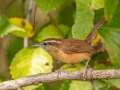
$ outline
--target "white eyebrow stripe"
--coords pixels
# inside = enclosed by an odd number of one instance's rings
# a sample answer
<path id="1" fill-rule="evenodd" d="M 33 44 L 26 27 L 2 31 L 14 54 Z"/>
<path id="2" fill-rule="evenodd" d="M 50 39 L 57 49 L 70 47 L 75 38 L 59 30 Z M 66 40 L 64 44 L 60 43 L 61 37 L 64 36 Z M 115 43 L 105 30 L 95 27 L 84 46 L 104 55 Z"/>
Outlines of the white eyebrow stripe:
<path id="1" fill-rule="evenodd" d="M 56 40 L 58 41 L 54 40 L 49 40 L 44 42 L 53 43 L 61 43 L 61 41 Z"/>

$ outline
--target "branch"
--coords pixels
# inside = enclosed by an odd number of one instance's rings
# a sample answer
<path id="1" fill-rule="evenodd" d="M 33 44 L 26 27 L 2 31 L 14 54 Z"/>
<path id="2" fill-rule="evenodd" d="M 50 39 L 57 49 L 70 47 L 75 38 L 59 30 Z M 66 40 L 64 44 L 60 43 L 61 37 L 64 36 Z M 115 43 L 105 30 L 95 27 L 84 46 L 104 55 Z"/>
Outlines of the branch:
<path id="1" fill-rule="evenodd" d="M 0 83 L 0 90 L 4 90 L 15 89 L 19 87 L 22 87 L 35 84 L 43 83 L 47 82 L 51 82 L 61 80 L 67 80 L 65 79 L 70 80 L 87 80 L 102 79 L 120 79 L 120 69 L 116 70 L 115 69 L 111 70 L 94 70 L 88 69 L 90 70 L 87 70 L 86 74 L 84 77 L 84 73 L 79 71 L 70 72 L 64 71 L 58 71 L 46 74 L 39 74 L 26 77 L 14 80 L 11 80 Z"/>

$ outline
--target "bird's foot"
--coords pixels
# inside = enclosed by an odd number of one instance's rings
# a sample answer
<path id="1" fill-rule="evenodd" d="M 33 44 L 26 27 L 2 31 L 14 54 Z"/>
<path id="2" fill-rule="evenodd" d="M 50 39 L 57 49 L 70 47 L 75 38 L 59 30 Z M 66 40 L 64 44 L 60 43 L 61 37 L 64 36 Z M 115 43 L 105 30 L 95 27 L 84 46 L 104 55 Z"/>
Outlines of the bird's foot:
<path id="1" fill-rule="evenodd" d="M 89 71 L 89 64 L 90 60 L 88 60 L 85 65 L 85 66 L 83 70 L 83 80 L 86 80 L 88 69 Z"/>

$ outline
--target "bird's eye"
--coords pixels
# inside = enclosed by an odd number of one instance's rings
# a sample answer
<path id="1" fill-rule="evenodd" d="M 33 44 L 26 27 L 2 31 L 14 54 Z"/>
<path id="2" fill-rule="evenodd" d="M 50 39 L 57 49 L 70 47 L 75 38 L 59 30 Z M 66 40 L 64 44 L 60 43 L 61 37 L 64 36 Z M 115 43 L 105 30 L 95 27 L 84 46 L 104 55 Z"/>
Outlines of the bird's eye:
<path id="1" fill-rule="evenodd" d="M 45 45 L 45 46 L 49 44 L 45 42 L 42 44 Z"/>

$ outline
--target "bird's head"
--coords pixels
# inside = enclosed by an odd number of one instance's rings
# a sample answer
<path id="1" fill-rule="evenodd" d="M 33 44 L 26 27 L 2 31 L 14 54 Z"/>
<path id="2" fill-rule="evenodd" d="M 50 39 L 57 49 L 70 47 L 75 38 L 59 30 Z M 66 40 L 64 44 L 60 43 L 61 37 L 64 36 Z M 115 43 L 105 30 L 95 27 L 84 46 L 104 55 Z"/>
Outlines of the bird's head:
<path id="1" fill-rule="evenodd" d="M 41 47 L 47 50 L 49 49 L 58 48 L 60 48 L 58 47 L 62 44 L 61 39 L 48 39 L 40 43 L 35 43 L 31 46 L 36 47 Z"/>

